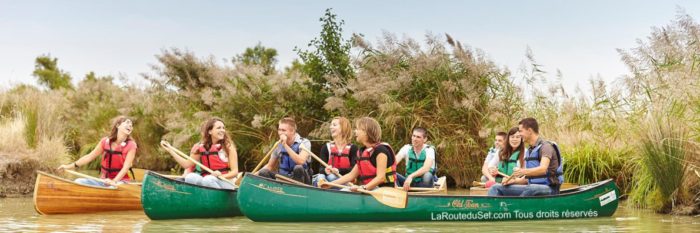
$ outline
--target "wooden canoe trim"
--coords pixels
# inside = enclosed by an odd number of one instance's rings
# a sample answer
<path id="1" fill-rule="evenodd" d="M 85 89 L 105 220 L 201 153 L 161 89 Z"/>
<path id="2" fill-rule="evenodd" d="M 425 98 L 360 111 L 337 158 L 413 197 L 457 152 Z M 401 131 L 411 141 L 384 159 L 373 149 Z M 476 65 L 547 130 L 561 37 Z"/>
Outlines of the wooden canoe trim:
<path id="1" fill-rule="evenodd" d="M 140 210 L 142 209 L 140 198 L 124 190 L 91 186 L 81 184 L 53 175 L 41 171 L 37 171 L 37 177 L 33 199 L 35 207 L 38 213 L 46 215 L 55 214 L 90 213 L 94 212 L 113 211 Z"/>

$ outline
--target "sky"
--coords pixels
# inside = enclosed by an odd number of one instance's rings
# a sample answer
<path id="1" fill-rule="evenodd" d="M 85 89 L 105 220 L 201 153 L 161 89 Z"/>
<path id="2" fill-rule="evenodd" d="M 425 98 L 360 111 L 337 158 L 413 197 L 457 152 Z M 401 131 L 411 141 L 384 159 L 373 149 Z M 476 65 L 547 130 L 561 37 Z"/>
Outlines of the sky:
<path id="1" fill-rule="evenodd" d="M 153 72 L 151 66 L 157 64 L 156 55 L 169 48 L 187 49 L 200 57 L 212 56 L 222 62 L 259 43 L 278 51 L 278 68 L 288 66 L 297 56 L 294 47 L 306 48 L 309 41 L 318 36 L 321 29 L 319 19 L 328 7 L 346 22 L 343 28 L 347 38 L 352 33 L 362 33 L 369 42 L 376 42 L 386 32 L 423 41 L 427 33 L 438 35 L 450 34 L 453 38 L 468 46 L 480 49 L 499 66 L 510 69 L 515 77 L 525 60 L 525 51 L 529 47 L 544 70 L 552 74 L 562 71 L 564 88 L 571 91 L 578 87 L 585 89 L 591 77 L 599 76 L 609 82 L 629 72 L 615 49 L 634 49 L 638 39 L 645 39 L 654 28 L 666 25 L 676 18 L 679 7 L 695 18 L 700 14 L 700 1 L 547 1 L 543 0 L 523 1 L 269 1 L 82 1 L 12 1 L 0 0 L 0 89 L 6 89 L 21 83 L 37 85 L 32 73 L 36 56 L 48 54 L 59 59 L 59 68 L 70 73 L 76 83 L 92 70 L 99 76 L 109 75 L 122 78 L 138 85 L 147 84 L 140 74 Z"/>

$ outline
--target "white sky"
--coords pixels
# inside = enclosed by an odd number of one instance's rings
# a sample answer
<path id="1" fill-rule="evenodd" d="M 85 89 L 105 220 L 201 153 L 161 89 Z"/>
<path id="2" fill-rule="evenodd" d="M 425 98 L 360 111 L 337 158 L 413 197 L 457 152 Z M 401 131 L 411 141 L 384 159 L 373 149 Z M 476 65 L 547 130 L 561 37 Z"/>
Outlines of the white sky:
<path id="1" fill-rule="evenodd" d="M 362 33 L 371 42 L 375 42 L 385 31 L 422 40 L 427 32 L 441 35 L 448 33 L 464 44 L 481 49 L 495 62 L 516 72 L 525 59 L 525 51 L 528 45 L 543 68 L 553 74 L 559 69 L 563 72 L 565 88 L 571 92 L 578 84 L 587 89 L 589 77 L 600 75 L 608 82 L 628 72 L 614 49 L 635 47 L 636 39 L 644 39 L 651 31 L 651 27 L 666 25 L 674 19 L 679 6 L 692 16 L 700 15 L 700 1 L 490 1 L 486 2 L 466 1 L 257 1 L 251 2 L 223 1 L 11 1 L 0 0 L 0 88 L 4 89 L 20 83 L 37 84 L 33 76 L 34 58 L 46 53 L 59 59 L 59 67 L 72 75 L 76 83 L 92 70 L 101 75 L 122 76 L 137 84 L 145 83 L 139 74 L 151 71 L 150 64 L 156 64 L 155 56 L 164 49 L 175 47 L 192 51 L 200 57 L 213 56 L 220 60 L 228 59 L 259 43 L 278 50 L 279 67 L 288 66 L 297 56 L 293 50 L 295 46 L 304 48 L 310 40 L 317 36 L 321 28 L 318 20 L 329 6 L 346 23 L 344 30 L 348 38 L 351 33 Z"/>

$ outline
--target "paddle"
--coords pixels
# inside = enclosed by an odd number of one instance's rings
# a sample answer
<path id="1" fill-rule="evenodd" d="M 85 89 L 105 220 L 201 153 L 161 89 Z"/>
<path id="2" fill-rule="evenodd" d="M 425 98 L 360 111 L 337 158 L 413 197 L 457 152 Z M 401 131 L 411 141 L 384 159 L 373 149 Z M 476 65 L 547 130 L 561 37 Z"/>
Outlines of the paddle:
<path id="1" fill-rule="evenodd" d="M 302 145 L 301 144 L 300 148 L 308 153 L 315 159 L 325 167 L 329 167 L 331 166 L 326 163 L 316 155 L 308 149 Z M 339 173 L 332 169 L 330 169 L 337 177 L 341 177 L 342 175 L 339 174 Z"/>
<path id="2" fill-rule="evenodd" d="M 369 194 L 379 202 L 385 205 L 395 208 L 406 208 L 407 202 L 407 192 L 399 189 L 386 187 L 381 187 L 371 191 L 362 189 L 358 189 L 358 191 L 364 193 Z M 327 182 L 323 179 L 320 179 L 318 182 L 320 188 L 323 184 L 325 184 L 336 187 L 343 188 L 349 188 L 348 186 L 337 184 L 331 182 Z"/>
<path id="3" fill-rule="evenodd" d="M 310 185 L 300 182 L 291 178 L 287 177 L 283 175 L 277 174 L 275 174 L 275 176 L 276 178 L 287 182 L 296 184 L 304 186 L 310 186 Z"/>
<path id="4" fill-rule="evenodd" d="M 485 186 L 485 184 L 486 183 L 482 182 L 473 181 L 472 184 L 472 186 Z"/>
<path id="5" fill-rule="evenodd" d="M 279 143 L 279 141 L 276 141 L 275 143 L 268 152 L 261 160 L 252 172 L 253 174 L 257 172 L 263 165 L 266 160 L 270 157 L 272 153 L 277 147 Z M 237 177 L 235 182 L 238 187 L 242 181 L 243 173 L 239 173 L 239 174 Z"/>
<path id="6" fill-rule="evenodd" d="M 434 183 L 439 187 L 426 188 L 428 187 L 410 187 L 409 191 L 439 191 L 447 193 L 446 192 L 446 187 L 445 180 L 446 182 L 446 177 L 442 176 L 444 177 L 440 177 L 437 182 Z"/>
<path id="7" fill-rule="evenodd" d="M 141 189 L 138 185 L 126 184 L 117 184 L 116 187 L 124 190 L 128 192 L 133 195 L 134 194 L 140 196 Z M 104 183 L 105 182 L 101 179 L 81 173 L 74 171 L 65 169 L 64 172 L 65 171 L 76 176 L 93 180 Z"/>
<path id="8" fill-rule="evenodd" d="M 257 172 L 263 165 L 265 161 L 269 158 L 272 153 L 277 147 L 279 143 L 279 141 L 276 141 L 275 143 L 268 152 L 265 156 L 266 157 L 263 157 L 259 163 L 252 172 L 253 173 Z"/>
<path id="9" fill-rule="evenodd" d="M 189 160 L 207 172 L 214 175 L 214 171 L 205 166 L 189 156 L 186 155 L 182 152 L 177 149 L 177 148 L 173 147 L 166 142 L 162 141 L 161 144 L 162 147 L 167 150 L 170 150 L 176 154 L 180 156 Z M 235 187 L 237 187 L 237 185 L 232 181 L 219 176 L 217 176 L 217 178 L 228 183 L 229 183 Z"/>

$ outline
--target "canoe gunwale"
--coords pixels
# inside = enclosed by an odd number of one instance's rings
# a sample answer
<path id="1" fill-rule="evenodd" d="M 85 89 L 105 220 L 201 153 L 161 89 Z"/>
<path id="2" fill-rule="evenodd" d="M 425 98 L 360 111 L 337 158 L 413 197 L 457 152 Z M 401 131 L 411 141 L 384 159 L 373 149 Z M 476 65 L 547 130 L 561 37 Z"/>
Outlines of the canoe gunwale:
<path id="1" fill-rule="evenodd" d="M 61 177 L 51 174 L 41 171 L 36 170 L 36 173 L 42 175 L 47 176 L 54 179 L 60 180 L 60 181 L 69 183 L 85 187 L 99 189 L 113 191 L 119 191 L 118 187 L 117 189 L 114 188 L 102 187 L 84 184 L 80 183 Z M 36 187 L 35 189 L 35 197 L 36 195 Z M 38 176 L 37 179 L 38 181 Z"/>
<path id="2" fill-rule="evenodd" d="M 418 194 L 416 195 L 409 192 L 408 195 L 413 198 L 433 198 L 437 197 L 458 198 L 505 198 L 510 199 L 514 198 L 521 199 L 530 199 L 553 198 L 575 195 L 593 190 L 599 187 L 605 186 L 607 184 L 615 181 L 612 179 L 608 179 L 590 184 L 584 185 L 577 187 L 578 191 L 569 190 L 565 193 L 561 193 L 557 195 L 528 196 L 524 197 L 516 196 L 487 196 L 465 195 L 434 194 L 427 195 L 423 194 Z M 282 185 L 295 187 L 308 189 L 321 190 L 328 192 L 335 192 L 347 194 L 360 195 L 364 196 L 365 194 L 357 192 L 350 192 L 338 190 L 330 189 L 321 189 L 316 187 L 310 186 L 306 186 L 288 183 L 252 174 L 245 173 L 244 178 L 248 178 L 249 175 L 251 179 L 260 179 L 275 183 L 278 185 Z"/>
<path id="3" fill-rule="evenodd" d="M 219 189 L 205 186 L 188 183 L 184 181 L 182 181 L 172 178 L 167 177 L 163 175 L 153 171 L 149 171 L 145 174 L 148 175 L 153 175 L 153 176 L 163 180 L 168 180 L 168 181 L 180 184 L 187 186 L 192 186 L 198 188 L 213 190 L 219 191 L 232 192 L 236 192 L 239 190 L 237 189 Z"/>

